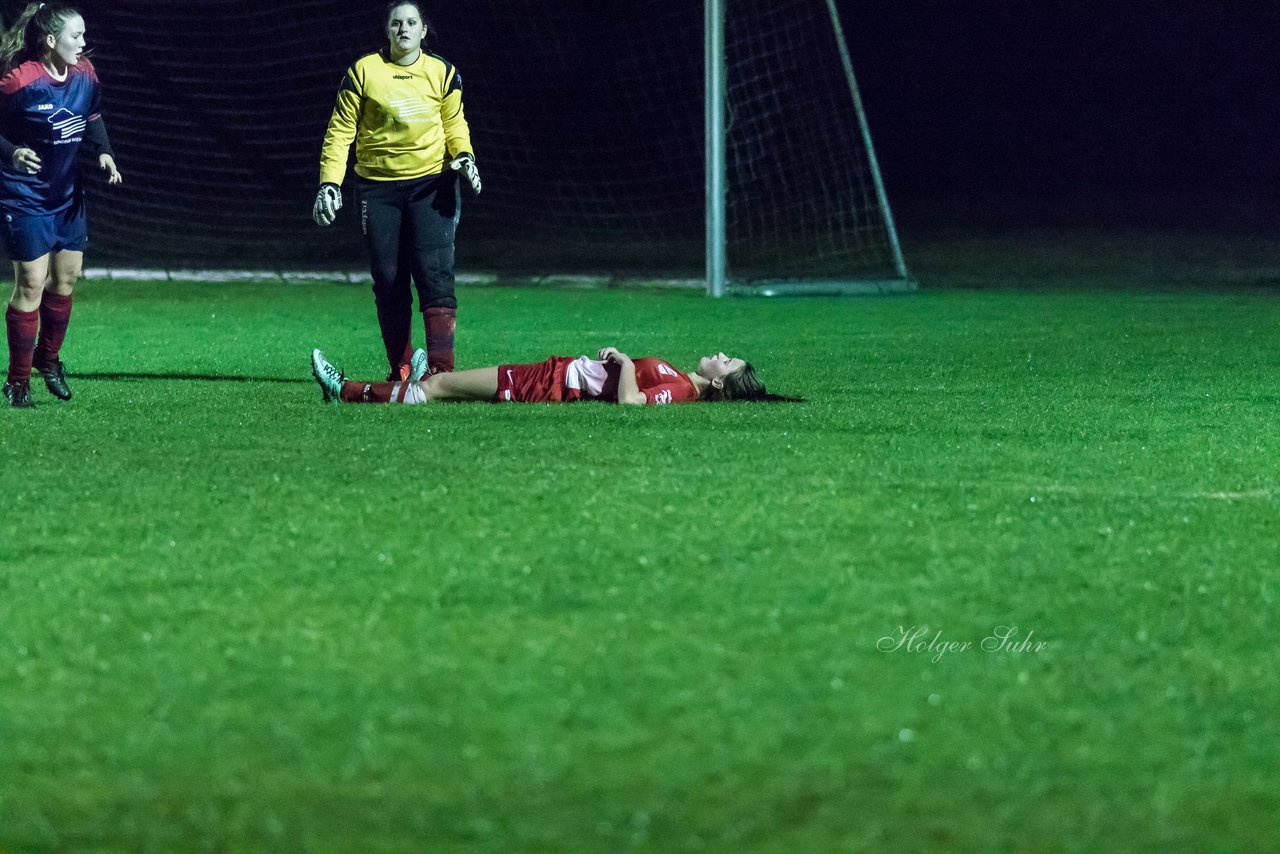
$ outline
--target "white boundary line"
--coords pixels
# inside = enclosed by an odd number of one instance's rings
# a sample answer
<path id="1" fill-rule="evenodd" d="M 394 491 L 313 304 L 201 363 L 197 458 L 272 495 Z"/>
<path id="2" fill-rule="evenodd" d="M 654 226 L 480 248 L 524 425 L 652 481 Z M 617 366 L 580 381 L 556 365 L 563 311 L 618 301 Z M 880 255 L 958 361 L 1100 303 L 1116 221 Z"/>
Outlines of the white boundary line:
<path id="1" fill-rule="evenodd" d="M 85 278 L 115 281 L 190 282 L 220 283 L 250 281 L 274 281 L 304 283 L 340 282 L 367 285 L 372 281 L 366 270 L 304 270 L 148 268 L 95 267 L 85 269 Z M 456 276 L 456 283 L 465 286 L 526 286 L 573 289 L 587 289 L 621 287 L 635 287 L 701 290 L 706 286 L 701 279 L 652 278 L 639 277 L 633 278 L 606 275 L 508 275 L 493 273 L 463 273 Z"/>

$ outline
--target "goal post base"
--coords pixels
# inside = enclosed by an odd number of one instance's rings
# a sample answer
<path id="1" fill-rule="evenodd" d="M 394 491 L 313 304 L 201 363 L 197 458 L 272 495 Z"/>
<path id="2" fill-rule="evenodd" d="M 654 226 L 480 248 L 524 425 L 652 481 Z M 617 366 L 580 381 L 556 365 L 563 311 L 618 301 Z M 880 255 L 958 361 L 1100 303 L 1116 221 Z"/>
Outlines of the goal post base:
<path id="1" fill-rule="evenodd" d="M 917 292 L 918 286 L 914 279 L 889 279 L 831 280 L 775 280 L 736 282 L 730 281 L 726 290 L 727 295 L 735 296 L 785 297 L 790 296 L 847 296 L 901 294 Z"/>
<path id="2" fill-rule="evenodd" d="M 93 267 L 84 270 L 85 278 L 112 281 L 232 283 L 236 282 L 337 283 L 367 284 L 370 280 L 368 272 L 361 269 L 294 269 L 230 269 Z M 460 273 L 455 278 L 461 287 L 503 287 L 572 290 L 634 290 L 707 291 L 707 282 L 702 278 L 601 274 L 554 274 Z M 729 281 L 726 296 L 828 296 L 914 293 L 919 287 L 913 279 L 793 280 L 765 280 Z"/>

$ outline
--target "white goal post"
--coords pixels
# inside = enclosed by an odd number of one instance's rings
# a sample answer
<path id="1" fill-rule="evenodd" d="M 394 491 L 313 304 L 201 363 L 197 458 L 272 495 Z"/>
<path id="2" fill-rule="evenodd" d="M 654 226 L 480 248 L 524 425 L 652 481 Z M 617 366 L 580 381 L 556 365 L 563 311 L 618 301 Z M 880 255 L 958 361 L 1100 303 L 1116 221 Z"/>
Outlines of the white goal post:
<path id="1" fill-rule="evenodd" d="M 867 275 L 865 270 L 851 271 L 851 275 L 818 278 L 767 276 L 736 282 L 731 279 L 727 225 L 727 200 L 729 185 L 727 148 L 729 132 L 726 117 L 729 111 L 726 40 L 726 4 L 731 0 L 704 0 L 705 56 L 706 259 L 707 295 L 718 298 L 729 293 L 753 293 L 763 295 L 841 294 L 886 293 L 912 291 L 916 287 L 907 270 L 880 170 L 835 0 L 822 0 L 831 25 L 831 47 L 837 52 L 848 93 L 847 113 L 836 120 L 847 122 L 850 134 L 855 128 L 862 147 L 863 172 L 872 189 L 882 232 L 883 250 L 887 264 L 882 275 Z"/>

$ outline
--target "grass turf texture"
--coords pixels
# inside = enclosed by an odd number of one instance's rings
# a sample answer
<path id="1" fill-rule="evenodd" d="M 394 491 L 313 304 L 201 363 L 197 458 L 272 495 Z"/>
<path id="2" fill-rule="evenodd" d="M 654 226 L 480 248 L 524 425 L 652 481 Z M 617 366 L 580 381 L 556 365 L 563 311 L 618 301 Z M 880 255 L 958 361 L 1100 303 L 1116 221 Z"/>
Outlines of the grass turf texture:
<path id="1" fill-rule="evenodd" d="M 322 406 L 306 360 L 319 345 L 356 378 L 383 374 L 371 302 L 363 287 L 83 284 L 66 352 L 76 399 L 61 405 L 37 387 L 34 412 L 3 411 L 0 552 L 0 850 L 596 850 L 1275 850 L 1279 682 L 1274 665 L 1280 496 L 1275 298 L 1261 294 L 939 292 L 901 298 L 713 301 L 683 293 L 469 291 L 462 294 L 458 355 L 464 367 L 616 345 L 688 364 L 713 348 L 753 357 L 774 389 L 808 396 L 806 405 L 631 408 L 585 406 Z M 916 626 L 975 646 L 1002 624 L 1049 645 L 1038 652 L 880 650 L 880 640 Z"/>

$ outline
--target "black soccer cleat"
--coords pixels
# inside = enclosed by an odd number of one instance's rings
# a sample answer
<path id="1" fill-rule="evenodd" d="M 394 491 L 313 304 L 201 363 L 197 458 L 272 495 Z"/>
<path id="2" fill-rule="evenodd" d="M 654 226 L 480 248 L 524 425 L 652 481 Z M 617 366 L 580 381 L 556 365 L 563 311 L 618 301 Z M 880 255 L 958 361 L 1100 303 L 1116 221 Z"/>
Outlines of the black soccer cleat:
<path id="1" fill-rule="evenodd" d="M 3 396 L 12 408 L 33 408 L 29 381 L 16 381 L 14 382 L 6 382 L 3 387 Z"/>
<path id="2" fill-rule="evenodd" d="M 61 400 L 71 400 L 72 392 L 67 382 L 65 365 L 59 360 L 45 366 L 35 366 L 35 370 L 42 376 L 47 388 L 53 395 Z"/>

